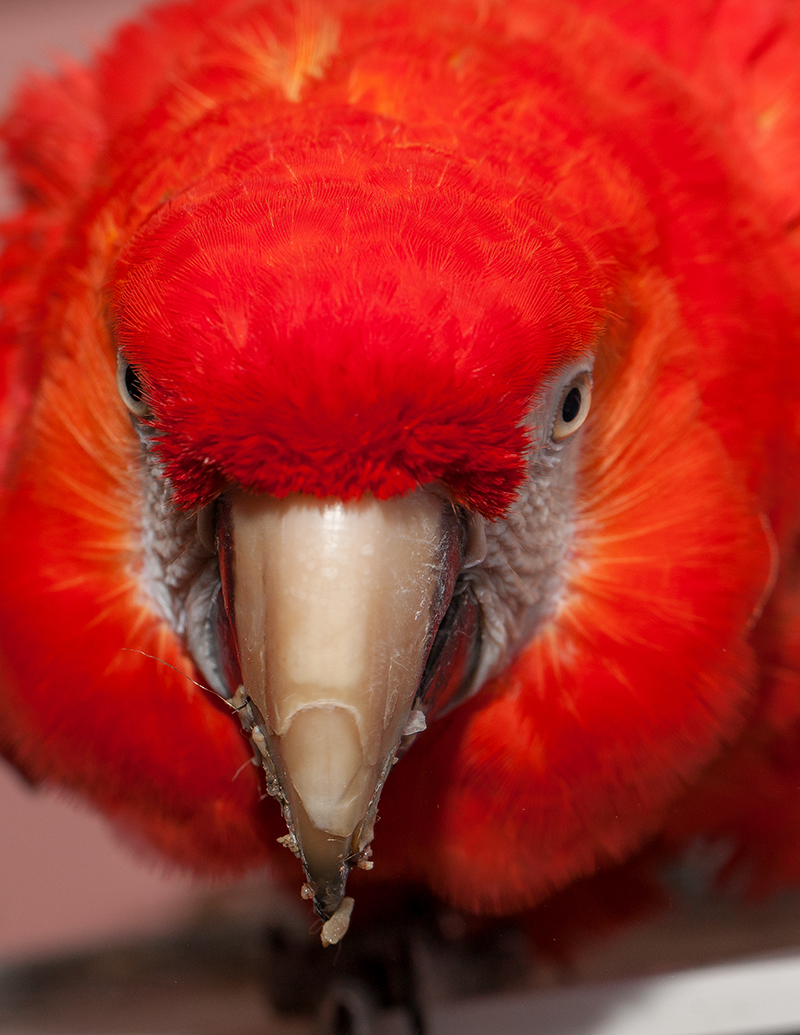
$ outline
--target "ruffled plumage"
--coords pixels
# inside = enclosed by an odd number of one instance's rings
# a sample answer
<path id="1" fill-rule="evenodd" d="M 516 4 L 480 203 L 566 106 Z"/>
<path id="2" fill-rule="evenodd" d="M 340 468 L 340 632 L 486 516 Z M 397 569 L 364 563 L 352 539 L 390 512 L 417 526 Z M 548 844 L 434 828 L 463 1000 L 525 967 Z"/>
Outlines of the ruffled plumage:
<path id="1" fill-rule="evenodd" d="M 699 833 L 730 840 L 759 887 L 800 878 L 800 806 L 796 794 L 800 731 L 800 605 L 798 601 L 800 327 L 798 6 L 792 2 L 716 5 L 518 0 L 496 4 L 202 1 L 164 6 L 122 32 L 95 65 L 28 83 L 4 127 L 24 203 L 4 227 L 0 535 L 5 555 L 0 593 L 0 747 L 31 779 L 56 781 L 87 796 L 133 835 L 199 872 L 237 871 L 273 858 L 281 817 L 260 806 L 261 787 L 246 744 L 226 708 L 204 689 L 183 645 L 142 589 L 139 448 L 114 387 L 116 345 L 148 371 L 157 451 L 185 508 L 203 504 L 231 479 L 263 492 L 387 496 L 436 479 L 489 518 L 503 514 L 527 470 L 529 440 L 522 425 L 530 398 L 553 371 L 596 346 L 596 403 L 586 432 L 567 590 L 555 615 L 514 663 L 468 703 L 434 724 L 393 773 L 382 800 L 373 879 L 423 879 L 446 898 L 474 910 L 519 911 L 569 882 L 658 844 L 677 849 Z"/>

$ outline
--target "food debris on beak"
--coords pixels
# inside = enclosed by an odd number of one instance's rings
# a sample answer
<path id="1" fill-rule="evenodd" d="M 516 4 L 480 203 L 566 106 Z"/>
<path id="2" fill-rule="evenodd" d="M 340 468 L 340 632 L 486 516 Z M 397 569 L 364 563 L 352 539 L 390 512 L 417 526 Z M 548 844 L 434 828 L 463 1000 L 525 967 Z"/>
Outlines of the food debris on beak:
<path id="1" fill-rule="evenodd" d="M 354 898 L 345 896 L 342 900 L 341 904 L 331 918 L 324 923 L 321 932 L 321 940 L 324 947 L 337 944 L 347 932 L 354 904 Z"/>

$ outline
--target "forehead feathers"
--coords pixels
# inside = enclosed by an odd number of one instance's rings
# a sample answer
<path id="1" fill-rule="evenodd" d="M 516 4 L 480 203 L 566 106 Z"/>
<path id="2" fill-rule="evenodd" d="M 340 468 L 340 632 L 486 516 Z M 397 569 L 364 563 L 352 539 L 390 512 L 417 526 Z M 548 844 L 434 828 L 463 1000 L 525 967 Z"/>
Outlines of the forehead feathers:
<path id="1" fill-rule="evenodd" d="M 522 424 L 540 381 L 586 348 L 593 335 L 597 301 L 586 294 L 593 281 L 578 251 L 570 247 L 525 196 L 505 189 L 468 164 L 423 146 L 394 148 L 390 139 L 376 139 L 373 119 L 364 140 L 356 141 L 352 117 L 344 112 L 326 140 L 287 139 L 276 155 L 275 139 L 246 146 L 200 184 L 166 204 L 149 220 L 121 258 L 113 290 L 112 311 L 118 345 L 140 373 L 153 413 L 156 446 L 183 506 L 201 505 L 229 482 L 281 496 L 295 491 L 354 499 L 367 490 L 384 497 L 435 480 L 445 482 L 458 498 L 490 515 L 505 510 L 523 474 L 527 440 Z"/>

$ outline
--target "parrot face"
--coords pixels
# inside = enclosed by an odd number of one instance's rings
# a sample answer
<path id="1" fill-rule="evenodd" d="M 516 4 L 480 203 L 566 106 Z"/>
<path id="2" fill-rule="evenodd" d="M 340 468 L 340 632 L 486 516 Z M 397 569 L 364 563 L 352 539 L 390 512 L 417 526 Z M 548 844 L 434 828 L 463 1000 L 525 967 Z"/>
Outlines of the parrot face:
<path id="1" fill-rule="evenodd" d="M 431 719 L 471 695 L 511 660 L 558 607 L 570 557 L 580 429 L 590 410 L 592 353 L 576 328 L 562 328 L 576 342 L 571 354 L 543 369 L 554 307 L 570 308 L 546 274 L 528 267 L 525 286 L 535 303 L 479 299 L 455 276 L 441 277 L 441 265 L 455 266 L 461 256 L 430 218 L 412 228 L 416 254 L 376 260 L 345 226 L 355 207 L 353 193 L 317 204 L 311 190 L 291 207 L 292 222 L 270 210 L 276 188 L 259 177 L 239 185 L 234 199 L 213 197 L 197 212 L 194 190 L 148 224 L 123 255 L 112 311 L 118 351 L 117 386 L 140 440 L 145 475 L 141 518 L 145 573 L 175 634 L 183 638 L 207 684 L 237 707 L 289 827 L 289 845 L 302 859 L 318 910 L 327 919 L 339 907 L 350 867 L 366 863 L 381 789 L 393 764 Z M 498 258 L 472 262 L 471 275 L 498 296 Z M 513 400 L 498 398 L 490 383 L 513 368 L 523 381 Z M 407 204 L 371 191 L 370 207 L 391 206 L 406 225 L 413 222 Z M 473 358 L 488 338 L 495 342 L 486 371 Z M 330 393 L 340 370 L 348 370 L 344 393 Z M 429 314 L 421 324 L 398 319 L 398 312 Z M 494 498 L 513 500 L 499 519 Z M 471 429 L 492 428 L 489 442 Z M 311 185 L 319 174 L 314 167 L 304 170 Z M 275 314 L 290 314 L 288 328 Z"/>
<path id="2" fill-rule="evenodd" d="M 794 103 L 797 30 L 790 18 L 770 27 L 727 6 L 712 26 L 703 13 L 650 0 L 642 22 L 602 0 L 444 4 L 201 0 L 165 6 L 127 28 L 93 66 L 26 87 L 3 130 L 24 203 L 3 230 L 0 542 L 7 544 L 0 598 L 0 748 L 32 781 L 51 780 L 87 796 L 130 837 L 199 872 L 227 873 L 282 860 L 275 839 L 299 856 L 320 917 L 337 916 L 350 869 L 368 869 L 380 797 L 374 879 L 423 882 L 457 906 L 491 913 L 525 910 L 576 879 L 633 858 L 631 868 L 702 835 L 732 842 L 762 883 L 800 876 L 800 862 L 772 848 L 797 819 L 785 793 L 800 754 L 795 572 L 800 529 L 800 491 L 784 473 L 798 463 L 798 279 Z M 760 41 L 737 48 L 719 26 Z"/>

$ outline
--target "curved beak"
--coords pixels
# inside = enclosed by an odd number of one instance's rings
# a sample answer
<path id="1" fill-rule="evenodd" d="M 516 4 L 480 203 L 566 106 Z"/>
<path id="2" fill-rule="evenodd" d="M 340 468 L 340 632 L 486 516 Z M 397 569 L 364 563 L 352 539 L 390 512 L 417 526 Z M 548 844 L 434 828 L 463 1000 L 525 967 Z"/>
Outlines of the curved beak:
<path id="1" fill-rule="evenodd" d="M 380 792 L 403 741 L 425 728 L 425 704 L 420 689 L 436 631 L 450 603 L 466 549 L 464 524 L 450 502 L 428 490 L 383 501 L 370 497 L 347 503 L 295 495 L 283 500 L 232 491 L 226 499 L 217 531 L 224 598 L 243 685 L 236 702 L 267 773 L 268 790 L 280 800 L 290 832 L 286 843 L 300 855 L 318 914 L 328 921 L 342 903 L 347 875 L 352 865 L 366 866 Z"/>

